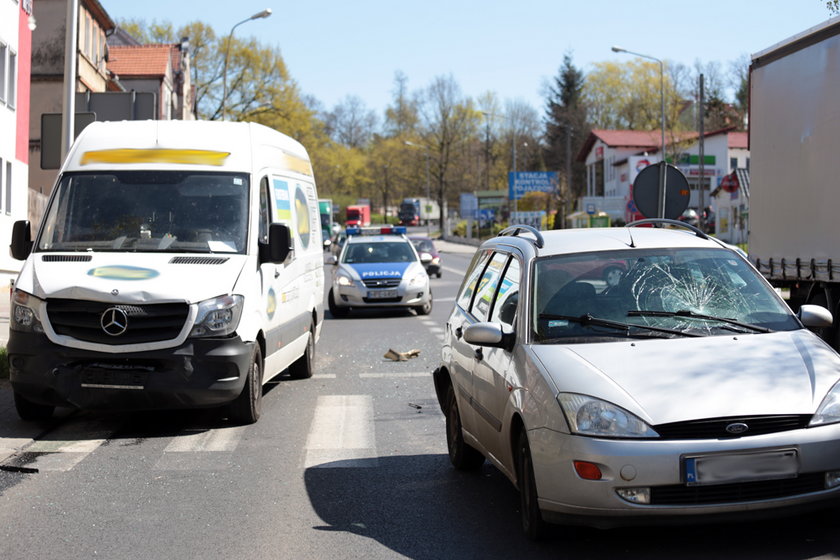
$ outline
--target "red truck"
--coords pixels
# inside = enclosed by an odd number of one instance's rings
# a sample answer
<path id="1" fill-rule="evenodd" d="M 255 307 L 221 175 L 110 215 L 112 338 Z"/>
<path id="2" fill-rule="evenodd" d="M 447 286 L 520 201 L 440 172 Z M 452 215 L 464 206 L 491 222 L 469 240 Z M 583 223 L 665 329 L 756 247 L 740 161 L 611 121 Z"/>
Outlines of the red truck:
<path id="1" fill-rule="evenodd" d="M 369 205 L 352 205 L 346 207 L 346 219 L 345 226 L 370 226 L 370 209 Z"/>

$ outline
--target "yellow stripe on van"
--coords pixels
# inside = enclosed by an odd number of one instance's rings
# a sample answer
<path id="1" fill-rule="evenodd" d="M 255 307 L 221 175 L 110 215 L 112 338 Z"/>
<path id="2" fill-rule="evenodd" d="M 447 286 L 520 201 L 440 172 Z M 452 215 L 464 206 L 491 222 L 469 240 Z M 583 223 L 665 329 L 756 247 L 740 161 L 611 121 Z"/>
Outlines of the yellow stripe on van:
<path id="1" fill-rule="evenodd" d="M 292 171 L 306 175 L 312 176 L 313 174 L 310 162 L 307 160 L 299 157 L 284 153 L 283 155 L 283 167 Z"/>
<path id="2" fill-rule="evenodd" d="M 230 152 L 225 152 L 206 150 L 172 149 L 110 149 L 106 150 L 98 150 L 85 152 L 81 158 L 81 165 L 101 163 L 122 164 L 166 163 L 175 164 L 209 165 L 218 166 L 223 165 Z"/>

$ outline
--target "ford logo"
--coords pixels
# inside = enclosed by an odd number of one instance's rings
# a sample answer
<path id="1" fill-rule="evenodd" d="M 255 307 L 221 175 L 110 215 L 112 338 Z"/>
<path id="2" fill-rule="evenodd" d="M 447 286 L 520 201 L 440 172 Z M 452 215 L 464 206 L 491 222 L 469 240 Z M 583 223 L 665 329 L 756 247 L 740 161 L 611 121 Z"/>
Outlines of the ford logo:
<path id="1" fill-rule="evenodd" d="M 725 427 L 725 431 L 731 434 L 736 435 L 742 434 L 748 431 L 749 427 L 746 423 L 739 422 L 729 424 Z"/>

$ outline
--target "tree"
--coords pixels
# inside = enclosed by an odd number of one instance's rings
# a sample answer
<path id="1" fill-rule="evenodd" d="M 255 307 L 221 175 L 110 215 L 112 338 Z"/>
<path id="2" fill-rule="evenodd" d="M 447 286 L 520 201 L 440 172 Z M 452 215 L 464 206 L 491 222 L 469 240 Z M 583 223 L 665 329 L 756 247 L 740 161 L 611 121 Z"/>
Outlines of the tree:
<path id="1" fill-rule="evenodd" d="M 548 168 L 560 172 L 561 177 L 559 190 L 560 210 L 564 212 L 564 205 L 583 194 L 585 183 L 585 163 L 577 162 L 575 157 L 581 148 L 590 131 L 587 116 L 587 109 L 583 99 L 584 73 L 573 65 L 571 53 L 567 52 L 558 73 L 553 82 L 548 88 L 544 119 L 544 135 L 545 143 L 544 158 Z M 567 163 L 571 168 L 571 178 L 566 177 Z M 558 227 L 563 221 L 557 221 Z"/>
<path id="2" fill-rule="evenodd" d="M 324 116 L 326 131 L 333 140 L 350 147 L 363 148 L 371 141 L 375 130 L 377 121 L 375 113 L 367 108 L 360 97 L 353 95 L 348 95 L 330 112 Z"/>
<path id="3" fill-rule="evenodd" d="M 418 113 L 417 102 L 411 99 L 407 92 L 407 84 L 408 78 L 400 71 L 396 71 L 394 80 L 395 85 L 392 91 L 393 97 L 392 104 L 385 110 L 385 133 L 391 136 L 399 136 L 409 134 L 416 129 L 418 122 Z"/>
<path id="4" fill-rule="evenodd" d="M 826 0 L 826 5 L 831 15 L 836 15 L 840 14 L 840 0 Z"/>
<path id="5" fill-rule="evenodd" d="M 421 132 L 423 136 L 422 142 L 430 157 L 435 191 L 434 195 L 440 207 L 440 225 L 444 225 L 445 202 L 449 193 L 450 179 L 458 157 L 464 155 L 464 149 L 478 129 L 478 114 L 474 109 L 472 101 L 464 96 L 452 75 L 436 77 L 430 86 L 422 92 L 420 110 Z"/>

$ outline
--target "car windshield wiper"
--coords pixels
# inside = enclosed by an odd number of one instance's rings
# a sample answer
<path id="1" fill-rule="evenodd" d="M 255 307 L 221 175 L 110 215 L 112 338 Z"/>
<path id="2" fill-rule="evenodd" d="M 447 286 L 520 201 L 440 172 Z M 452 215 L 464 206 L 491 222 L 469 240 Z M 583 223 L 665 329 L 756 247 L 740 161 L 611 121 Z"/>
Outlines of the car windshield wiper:
<path id="1" fill-rule="evenodd" d="M 628 316 L 673 317 L 681 317 L 700 320 L 721 322 L 754 332 L 765 333 L 773 332 L 771 329 L 743 322 L 728 318 L 699 314 L 689 310 L 667 311 L 641 310 L 628 311 Z"/>
<path id="2" fill-rule="evenodd" d="M 629 334 L 631 329 L 641 329 L 649 331 L 688 337 L 698 337 L 702 335 L 694 333 L 689 333 L 673 329 L 628 323 L 614 321 L 593 316 L 590 314 L 586 314 L 579 316 L 572 316 L 553 314 L 546 314 L 544 313 L 539 315 L 539 319 L 552 320 L 565 320 L 575 322 L 585 326 L 598 326 L 622 330 Z"/>

